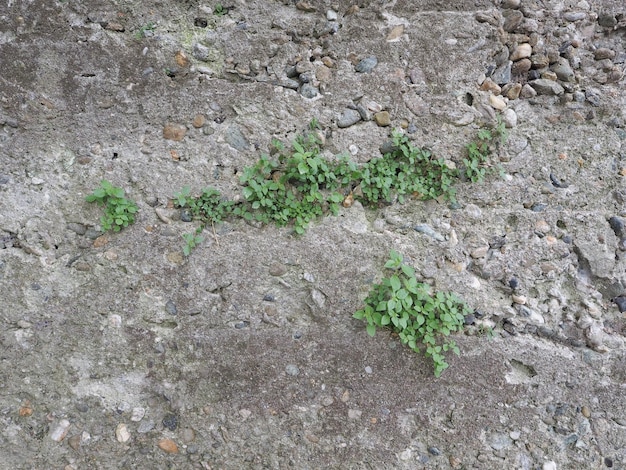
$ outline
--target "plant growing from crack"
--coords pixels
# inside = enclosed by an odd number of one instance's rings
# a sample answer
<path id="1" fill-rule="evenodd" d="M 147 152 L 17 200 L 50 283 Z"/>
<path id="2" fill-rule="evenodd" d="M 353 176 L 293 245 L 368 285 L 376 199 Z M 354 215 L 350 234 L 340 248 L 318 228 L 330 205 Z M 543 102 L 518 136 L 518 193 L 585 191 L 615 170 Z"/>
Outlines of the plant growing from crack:
<path id="1" fill-rule="evenodd" d="M 402 343 L 407 345 L 416 352 L 422 352 L 433 361 L 435 377 L 439 377 L 449 365 L 445 359 L 445 353 L 450 350 L 459 356 L 459 349 L 454 341 L 450 338 L 450 334 L 463 329 L 465 315 L 471 312 L 470 308 L 453 293 L 437 292 L 433 294 L 429 285 L 417 281 L 412 267 L 404 263 L 401 255 L 393 249 L 384 267 L 391 272 L 390 276 L 383 279 L 381 283 L 374 285 L 366 299 L 364 308 L 354 313 L 354 318 L 367 321 L 367 334 L 374 336 L 377 328 L 386 327 L 397 333 Z"/>
<path id="2" fill-rule="evenodd" d="M 94 202 L 104 207 L 104 213 L 101 219 L 101 223 L 102 229 L 106 231 L 111 230 L 117 232 L 133 223 L 135 219 L 135 214 L 138 210 L 137 205 L 132 201 L 124 197 L 125 193 L 122 188 L 113 186 L 108 180 L 102 180 L 99 188 L 95 189 L 92 193 L 86 196 L 86 201 L 92 203 Z"/>
<path id="3" fill-rule="evenodd" d="M 469 180 L 474 183 L 483 181 L 485 177 L 492 168 L 489 161 L 492 155 L 497 148 L 505 143 L 508 135 L 504 122 L 499 118 L 496 125 L 492 130 L 486 129 L 479 130 L 476 139 L 466 146 L 467 156 L 463 159 L 464 171 L 464 176 Z"/>

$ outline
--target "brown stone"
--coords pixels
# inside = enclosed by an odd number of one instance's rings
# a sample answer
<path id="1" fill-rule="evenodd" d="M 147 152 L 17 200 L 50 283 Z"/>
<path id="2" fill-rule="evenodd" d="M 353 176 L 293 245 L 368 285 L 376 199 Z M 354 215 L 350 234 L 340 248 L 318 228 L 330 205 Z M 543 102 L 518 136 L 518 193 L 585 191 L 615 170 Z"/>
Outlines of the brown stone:
<path id="1" fill-rule="evenodd" d="M 107 237 L 104 235 L 98 237 L 94 240 L 93 247 L 95 248 L 99 248 L 105 246 L 109 241 L 108 237 Z"/>
<path id="2" fill-rule="evenodd" d="M 375 114 L 374 118 L 378 126 L 383 127 L 389 126 L 391 123 L 389 112 L 385 111 L 382 111 Z"/>
<path id="3" fill-rule="evenodd" d="M 179 451 L 177 444 L 172 440 L 168 438 L 164 438 L 158 441 L 158 447 L 165 452 L 171 454 L 178 453 Z"/>
<path id="4" fill-rule="evenodd" d="M 187 131 L 186 127 L 179 124 L 168 123 L 163 129 L 163 137 L 168 140 L 181 141 L 184 137 Z"/>
<path id="5" fill-rule="evenodd" d="M 199 128 L 203 127 L 206 121 L 205 115 L 201 114 L 197 114 L 193 119 L 192 124 L 195 128 Z"/>
<path id="6" fill-rule="evenodd" d="M 404 26 L 402 25 L 395 25 L 391 30 L 387 36 L 386 40 L 389 42 L 397 42 L 404 32 Z"/>
<path id="7" fill-rule="evenodd" d="M 178 51 L 175 55 L 175 60 L 178 66 L 185 68 L 189 66 L 189 59 L 187 55 L 182 51 Z"/>

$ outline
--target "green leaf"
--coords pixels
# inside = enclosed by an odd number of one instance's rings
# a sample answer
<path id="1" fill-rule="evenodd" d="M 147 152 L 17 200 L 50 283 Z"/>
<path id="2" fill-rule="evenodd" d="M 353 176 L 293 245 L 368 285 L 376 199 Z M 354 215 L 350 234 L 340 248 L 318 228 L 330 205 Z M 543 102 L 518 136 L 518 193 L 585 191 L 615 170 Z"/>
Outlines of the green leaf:
<path id="1" fill-rule="evenodd" d="M 390 279 L 390 283 L 393 291 L 394 292 L 398 291 L 401 287 L 401 282 L 397 275 L 393 275 Z"/>
<path id="2" fill-rule="evenodd" d="M 384 326 L 389 324 L 391 320 L 392 319 L 388 316 L 390 315 L 383 315 L 381 319 L 381 325 L 383 325 Z"/>
<path id="3" fill-rule="evenodd" d="M 373 337 L 375 335 L 376 327 L 375 325 L 369 324 L 366 329 L 368 334 L 369 335 Z"/>
<path id="4" fill-rule="evenodd" d="M 358 310 L 353 314 L 353 318 L 358 319 L 363 319 L 365 316 L 365 312 L 362 310 Z"/>

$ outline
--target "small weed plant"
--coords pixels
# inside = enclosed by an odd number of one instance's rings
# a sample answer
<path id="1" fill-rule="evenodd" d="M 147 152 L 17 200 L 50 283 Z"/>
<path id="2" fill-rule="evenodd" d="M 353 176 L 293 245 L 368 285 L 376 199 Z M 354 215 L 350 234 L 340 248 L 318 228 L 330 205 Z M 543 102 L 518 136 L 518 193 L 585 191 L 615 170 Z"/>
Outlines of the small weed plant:
<path id="1" fill-rule="evenodd" d="M 434 362 L 434 373 L 437 378 L 449 366 L 444 357 L 447 350 L 459 355 L 459 349 L 450 334 L 461 330 L 464 324 L 464 317 L 472 311 L 455 294 L 440 292 L 431 295 L 431 286 L 416 281 L 414 269 L 403 262 L 402 255 L 392 250 L 389 258 L 384 267 L 391 271 L 391 275 L 383 279 L 381 283 L 374 285 L 365 301 L 365 307 L 353 314 L 354 318 L 366 320 L 368 334 L 374 336 L 377 328 L 386 327 L 397 333 L 402 343 L 407 345 L 416 352 L 422 352 Z"/>
<path id="2" fill-rule="evenodd" d="M 499 119 L 494 129 L 482 129 L 478 132 L 477 139 L 466 146 L 467 153 L 467 157 L 463 159 L 464 169 L 464 174 L 467 179 L 475 183 L 483 181 L 488 172 L 491 168 L 489 160 L 495 149 L 506 142 L 507 134 L 505 123 Z"/>
<path id="3" fill-rule="evenodd" d="M 410 195 L 423 199 L 433 199 L 443 196 L 445 200 L 455 201 L 455 190 L 452 186 L 457 176 L 456 169 L 449 168 L 443 159 L 434 158 L 429 151 L 414 146 L 406 135 L 396 131 L 392 135 L 392 151 L 370 161 L 361 169 L 361 188 L 364 198 L 367 202 L 374 203 L 381 201 L 391 202 L 393 195 L 397 196 L 400 203 L 404 202 L 405 196 Z"/>
<path id="4" fill-rule="evenodd" d="M 231 215 L 247 220 L 280 226 L 292 225 L 296 234 L 303 234 L 313 220 L 328 213 L 335 215 L 348 195 L 359 200 L 365 205 L 390 204 L 396 199 L 402 203 L 407 197 L 456 201 L 454 184 L 460 173 L 441 158 L 436 158 L 427 150 L 414 146 L 406 135 L 398 131 L 393 131 L 390 151 L 359 166 L 344 154 L 329 160 L 324 157 L 317 133 L 321 127 L 315 118 L 310 123 L 306 132 L 298 137 L 288 146 L 278 140 L 273 140 L 270 155 L 262 155 L 254 165 L 244 168 L 240 177 L 244 200 L 237 203 L 225 200 L 216 189 L 206 188 L 200 196 L 192 197 L 187 186 L 174 196 L 174 202 L 178 207 L 189 210 L 194 218 L 202 223 L 201 230 L 207 225 L 218 223 Z M 477 141 L 468 146 L 468 157 L 464 160 L 465 174 L 470 181 L 482 181 L 487 170 L 488 160 L 496 138 L 504 136 L 504 125 L 499 125 L 494 131 L 480 130 Z M 198 244 L 198 234 L 190 234 L 185 240 L 189 251 Z"/>
<path id="5" fill-rule="evenodd" d="M 174 204 L 179 208 L 189 210 L 191 215 L 195 220 L 199 220 L 201 224 L 194 233 L 189 233 L 182 235 L 185 242 L 183 249 L 184 256 L 189 256 L 192 250 L 204 240 L 201 234 L 206 226 L 216 224 L 221 222 L 232 213 L 234 202 L 223 199 L 219 191 L 212 188 L 205 188 L 198 197 L 191 196 L 191 189 L 186 185 L 181 191 L 174 196 Z"/>
<path id="6" fill-rule="evenodd" d="M 234 209 L 234 213 L 248 220 L 255 220 L 265 223 L 272 222 L 279 226 L 284 226 L 293 221 L 295 233 L 302 234 L 311 221 L 327 212 L 337 214 L 344 196 L 337 190 L 341 187 L 347 185 L 356 171 L 356 166 L 344 158 L 337 162 L 331 162 L 321 156 L 319 142 L 313 134 L 297 138 L 292 145 L 292 151 L 287 151 L 281 141 L 274 141 L 273 146 L 279 157 L 273 159 L 265 155 L 253 166 L 245 169 L 240 181 L 244 185 L 243 192 L 246 202 Z"/>
<path id="7" fill-rule="evenodd" d="M 101 219 L 101 223 L 102 229 L 106 231 L 111 230 L 117 232 L 130 224 L 134 223 L 134 215 L 138 210 L 137 205 L 132 201 L 125 198 L 125 193 L 122 188 L 116 187 L 106 180 L 102 180 L 99 188 L 96 189 L 86 197 L 86 201 L 92 203 L 94 202 L 104 207 L 104 214 Z"/>

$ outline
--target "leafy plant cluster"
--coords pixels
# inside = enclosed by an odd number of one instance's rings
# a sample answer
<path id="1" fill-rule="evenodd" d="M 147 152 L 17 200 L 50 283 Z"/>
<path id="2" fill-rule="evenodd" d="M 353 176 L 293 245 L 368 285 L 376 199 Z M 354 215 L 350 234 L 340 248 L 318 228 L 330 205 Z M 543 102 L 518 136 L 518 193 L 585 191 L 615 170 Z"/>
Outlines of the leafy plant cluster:
<path id="1" fill-rule="evenodd" d="M 402 203 L 409 196 L 425 200 L 437 198 L 455 201 L 454 181 L 460 176 L 458 170 L 451 168 L 442 158 L 436 158 L 427 150 L 414 146 L 407 136 L 397 131 L 393 132 L 390 151 L 359 166 L 344 155 L 331 160 L 322 156 L 320 142 L 314 131 L 320 127 L 315 119 L 310 125 L 310 131 L 296 138 L 288 149 L 281 141 L 273 140 L 270 155 L 263 155 L 254 165 L 244 169 L 240 178 L 244 200 L 237 203 L 225 200 L 216 189 L 206 188 L 199 197 L 191 196 L 188 186 L 175 196 L 175 203 L 178 207 L 190 210 L 193 217 L 202 224 L 195 234 L 185 234 L 185 255 L 202 240 L 200 234 L 205 227 L 219 222 L 232 215 L 265 224 L 273 223 L 280 227 L 292 224 L 297 234 L 302 234 L 314 219 L 328 213 L 336 215 L 342 202 L 348 197 L 360 199 L 365 206 L 391 202 L 396 198 Z M 469 146 L 469 156 L 464 161 L 468 178 L 474 181 L 482 179 L 495 136 L 502 135 L 502 130 L 480 132 L 478 141 Z"/>
<path id="2" fill-rule="evenodd" d="M 457 170 L 449 167 L 443 159 L 434 158 L 428 150 L 415 147 L 406 136 L 399 132 L 394 132 L 392 138 L 392 151 L 370 161 L 360 170 L 361 190 L 366 201 L 372 203 L 380 201 L 390 202 L 393 196 L 397 196 L 399 201 L 403 203 L 405 195 L 412 195 L 422 199 L 434 199 L 442 196 L 447 200 L 454 201 L 455 191 L 452 186 L 458 174 Z"/>
<path id="3" fill-rule="evenodd" d="M 99 188 L 96 189 L 86 197 L 86 201 L 91 203 L 95 202 L 104 207 L 104 214 L 101 218 L 101 223 L 102 229 L 106 231 L 111 230 L 117 232 L 130 224 L 134 223 L 134 215 L 138 209 L 137 205 L 132 201 L 125 198 L 125 193 L 122 188 L 113 186 L 108 180 L 102 180 Z"/>
<path id="4" fill-rule="evenodd" d="M 377 328 L 386 327 L 397 333 L 402 343 L 407 345 L 416 352 L 424 351 L 425 355 L 433 360 L 435 377 L 439 377 L 448 366 L 444 353 L 451 350 L 459 356 L 459 349 L 454 341 L 449 338 L 450 334 L 463 328 L 465 316 L 471 312 L 470 308 L 453 293 L 438 292 L 431 295 L 431 287 L 416 280 L 414 268 L 404 263 L 401 255 L 393 250 L 384 267 L 391 271 L 391 275 L 383 279 L 381 283 L 374 285 L 365 301 L 365 307 L 353 314 L 354 318 L 366 320 L 368 334 L 374 336 Z"/>
<path id="5" fill-rule="evenodd" d="M 474 183 L 483 181 L 490 168 L 489 163 L 490 158 L 495 149 L 506 141 L 507 135 L 505 124 L 502 120 L 498 120 L 497 124 L 493 130 L 486 129 L 482 129 L 478 132 L 477 139 L 466 146 L 467 152 L 467 156 L 463 159 L 464 171 L 464 176 Z"/>
<path id="6" fill-rule="evenodd" d="M 281 227 L 293 222 L 295 233 L 302 234 L 311 221 L 327 212 L 337 214 L 344 196 L 338 189 L 348 186 L 357 172 L 356 165 L 345 157 L 337 161 L 329 161 L 321 156 L 319 142 L 312 133 L 305 137 L 300 137 L 292 143 L 293 152 L 287 151 L 281 142 L 274 141 L 273 146 L 277 154 L 274 159 L 264 155 L 254 166 L 245 169 L 241 178 L 245 202 L 234 209 L 234 213 L 248 220 L 255 220 L 265 223 L 272 222 Z"/>

